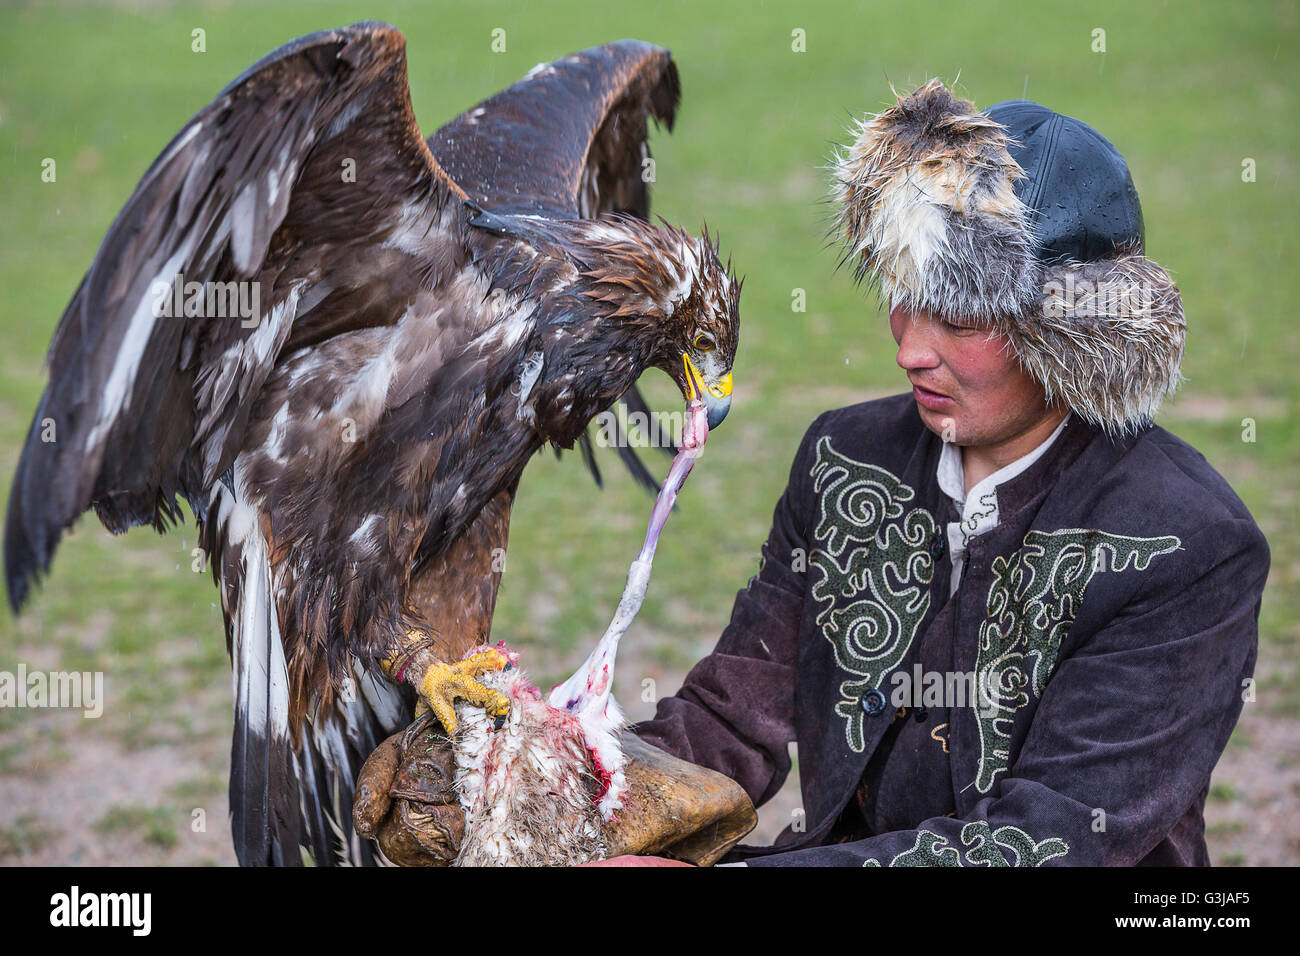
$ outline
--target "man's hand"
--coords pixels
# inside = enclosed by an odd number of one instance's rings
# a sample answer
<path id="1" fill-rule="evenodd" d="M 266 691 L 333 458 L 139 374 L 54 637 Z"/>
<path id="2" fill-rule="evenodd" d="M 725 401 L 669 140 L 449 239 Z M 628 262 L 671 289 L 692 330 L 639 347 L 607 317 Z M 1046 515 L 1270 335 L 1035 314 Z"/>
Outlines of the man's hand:
<path id="1" fill-rule="evenodd" d="M 366 761 L 358 777 L 352 817 L 359 836 L 376 839 L 386 858 L 401 866 L 447 866 L 458 856 L 466 822 L 454 790 L 454 756 L 450 741 L 431 712 L 426 712 L 400 733 L 385 740 Z"/>

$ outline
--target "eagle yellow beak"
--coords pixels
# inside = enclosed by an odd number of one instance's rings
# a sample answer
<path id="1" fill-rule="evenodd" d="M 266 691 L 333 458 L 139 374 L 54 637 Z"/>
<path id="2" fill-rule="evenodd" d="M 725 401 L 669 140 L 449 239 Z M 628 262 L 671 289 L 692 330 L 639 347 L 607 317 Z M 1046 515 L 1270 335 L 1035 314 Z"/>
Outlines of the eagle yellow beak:
<path id="1" fill-rule="evenodd" d="M 686 380 L 688 384 L 688 401 L 701 400 L 704 404 L 707 412 L 708 428 L 713 429 L 725 419 L 730 407 L 733 383 L 731 371 L 712 382 L 706 382 L 703 376 L 688 354 L 683 353 Z"/>

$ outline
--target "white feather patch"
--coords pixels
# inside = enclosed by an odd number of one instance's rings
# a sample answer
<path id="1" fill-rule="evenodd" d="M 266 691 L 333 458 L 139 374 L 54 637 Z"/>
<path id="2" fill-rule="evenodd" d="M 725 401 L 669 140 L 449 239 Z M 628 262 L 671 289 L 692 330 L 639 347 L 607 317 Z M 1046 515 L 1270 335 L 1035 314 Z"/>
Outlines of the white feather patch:
<path id="1" fill-rule="evenodd" d="M 241 580 L 238 589 L 238 603 L 232 614 L 233 689 L 236 711 L 245 714 L 248 725 L 255 733 L 264 726 L 275 738 L 288 739 L 288 680 L 278 614 L 273 595 L 273 575 L 266 542 L 258 527 L 256 508 L 242 497 L 242 488 L 246 486 L 242 458 L 235 461 L 235 495 L 221 484 L 219 494 L 230 499 L 229 507 L 223 502 L 219 513 L 227 515 L 227 522 L 222 532 L 226 547 L 240 547 Z"/>
<path id="2" fill-rule="evenodd" d="M 511 700 L 511 712 L 504 727 L 498 731 L 482 708 L 459 703 L 456 710 L 461 725 L 456 737 L 457 788 L 467 821 L 457 866 L 570 865 L 604 856 L 603 824 L 621 804 L 624 788 L 621 757 L 616 741 L 610 738 L 617 758 L 604 746 L 601 767 L 605 758 L 618 759 L 610 787 L 597 804 L 595 794 L 601 785 L 589 743 L 589 731 L 576 716 L 550 707 L 518 667 L 509 671 L 488 673 L 480 678 L 486 686 L 498 690 Z"/>
<path id="3" fill-rule="evenodd" d="M 519 390 L 518 407 L 516 413 L 518 419 L 532 423 L 536 422 L 536 414 L 535 409 L 527 404 L 532 391 L 542 371 L 544 357 L 542 352 L 537 351 L 530 354 L 521 366 L 519 382 Z"/>
<path id="4" fill-rule="evenodd" d="M 170 287 L 191 249 L 188 242 L 170 258 L 146 286 L 145 294 L 138 303 L 119 344 L 112 369 L 102 390 L 96 420 L 86 439 L 85 448 L 88 454 L 97 446 L 120 415 L 128 410 L 138 368 L 158 318 L 154 314 L 154 304 L 157 298 L 153 291 L 154 285 L 162 283 Z M 162 321 L 181 321 L 173 317 Z"/>

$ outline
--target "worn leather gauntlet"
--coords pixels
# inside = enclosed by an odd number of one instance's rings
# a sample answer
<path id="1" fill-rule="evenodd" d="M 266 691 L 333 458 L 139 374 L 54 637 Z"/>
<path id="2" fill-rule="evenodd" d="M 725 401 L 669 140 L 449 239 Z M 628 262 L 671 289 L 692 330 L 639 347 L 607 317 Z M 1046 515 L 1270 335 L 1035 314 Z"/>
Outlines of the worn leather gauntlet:
<path id="1" fill-rule="evenodd" d="M 628 854 L 665 856 L 702 866 L 712 865 L 753 828 L 758 819 L 749 798 L 739 786 L 725 776 L 675 758 L 625 731 L 620 741 L 628 760 L 624 771 L 627 783 L 624 806 L 603 829 L 606 857 Z M 402 866 L 444 866 L 456 861 L 466 824 L 454 787 L 455 761 L 451 743 L 431 713 L 423 714 L 404 731 L 389 738 L 368 758 L 358 778 L 353 815 L 358 834 L 376 840 L 387 859 Z"/>
<path id="2" fill-rule="evenodd" d="M 431 712 L 426 712 L 401 732 L 386 739 L 367 759 L 357 780 L 352 818 L 360 836 L 376 840 L 387 859 L 401 866 L 447 866 L 456 859 L 466 823 L 454 789 L 455 760 L 451 744 Z"/>

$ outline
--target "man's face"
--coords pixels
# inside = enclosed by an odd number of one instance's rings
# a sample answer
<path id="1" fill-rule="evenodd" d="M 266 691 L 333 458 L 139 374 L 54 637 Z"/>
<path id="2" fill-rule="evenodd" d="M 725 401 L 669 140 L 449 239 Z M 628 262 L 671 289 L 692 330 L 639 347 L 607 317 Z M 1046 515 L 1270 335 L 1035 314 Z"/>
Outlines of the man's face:
<path id="1" fill-rule="evenodd" d="M 1049 413 L 1042 387 L 1025 373 L 1005 336 L 984 328 L 965 327 L 925 311 L 912 311 L 897 306 L 890 311 L 891 332 L 899 345 L 896 359 L 912 384 L 919 414 L 928 428 L 946 440 L 965 446 L 994 445 L 1012 440 L 1043 420 Z"/>

